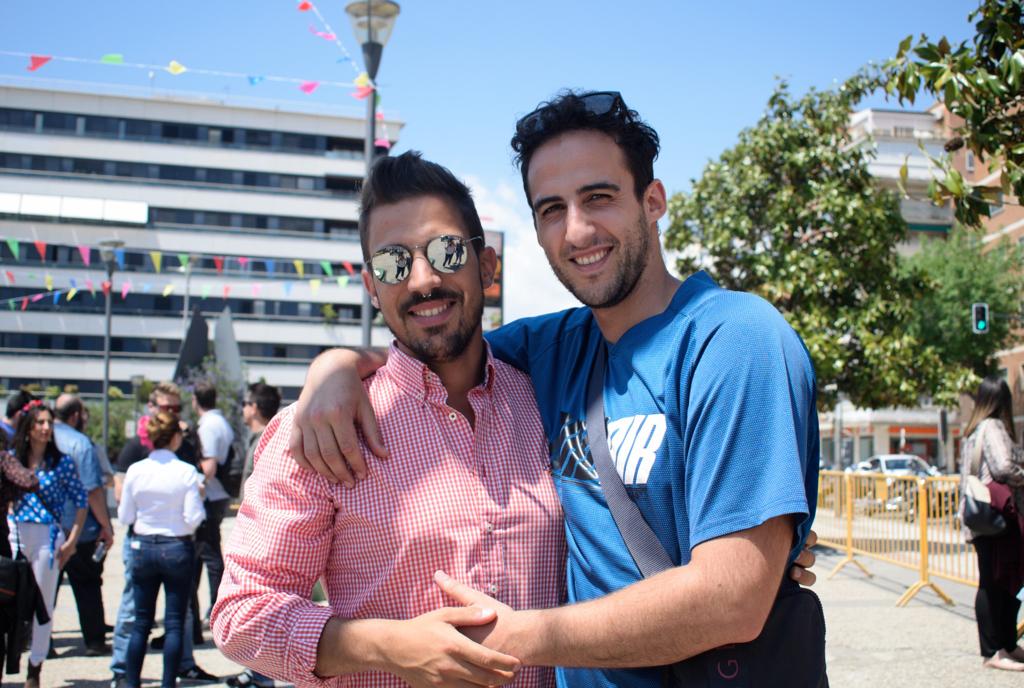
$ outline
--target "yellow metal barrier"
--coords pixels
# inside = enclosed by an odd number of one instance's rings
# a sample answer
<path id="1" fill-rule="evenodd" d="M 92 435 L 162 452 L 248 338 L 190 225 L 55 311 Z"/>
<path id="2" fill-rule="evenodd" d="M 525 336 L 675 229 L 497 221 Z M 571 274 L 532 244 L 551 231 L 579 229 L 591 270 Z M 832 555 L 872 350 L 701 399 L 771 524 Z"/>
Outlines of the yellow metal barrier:
<path id="1" fill-rule="evenodd" d="M 964 541 L 957 513 L 959 501 L 959 481 L 957 477 L 934 477 L 925 479 L 909 476 L 895 476 L 877 473 L 847 473 L 836 471 L 822 471 L 819 476 L 817 512 L 814 527 L 821 543 L 845 552 L 845 556 L 829 575 L 830 578 L 851 562 L 868 576 L 872 575 L 858 557 L 872 558 L 918 571 L 918 579 L 897 601 L 897 606 L 905 606 L 921 589 L 929 588 L 950 605 L 953 601 L 931 578 L 940 578 L 973 585 L 977 584 L 976 558 L 972 547 Z"/>

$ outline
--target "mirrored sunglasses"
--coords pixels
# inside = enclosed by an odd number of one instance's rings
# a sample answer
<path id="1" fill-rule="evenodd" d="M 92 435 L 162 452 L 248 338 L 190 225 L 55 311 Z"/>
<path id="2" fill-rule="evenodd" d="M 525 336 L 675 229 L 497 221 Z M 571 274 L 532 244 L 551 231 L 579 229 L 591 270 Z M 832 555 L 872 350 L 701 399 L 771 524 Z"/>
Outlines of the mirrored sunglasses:
<path id="1" fill-rule="evenodd" d="M 596 116 L 603 116 L 619 109 L 624 109 L 625 105 L 620 93 L 616 91 L 598 91 L 575 96 L 587 112 Z M 545 115 L 550 109 L 551 105 L 544 105 L 519 119 L 516 125 L 516 129 L 519 134 L 533 134 L 543 132 Z"/>
<path id="2" fill-rule="evenodd" d="M 455 273 L 465 265 L 468 260 L 469 244 L 473 241 L 482 239 L 482 237 L 465 238 L 452 235 L 441 235 L 420 246 L 407 247 L 400 245 L 388 245 L 375 252 L 369 262 L 372 273 L 379 282 L 391 285 L 398 284 L 407 279 L 411 271 L 414 251 L 423 248 L 426 259 L 435 271 L 446 274 Z"/>

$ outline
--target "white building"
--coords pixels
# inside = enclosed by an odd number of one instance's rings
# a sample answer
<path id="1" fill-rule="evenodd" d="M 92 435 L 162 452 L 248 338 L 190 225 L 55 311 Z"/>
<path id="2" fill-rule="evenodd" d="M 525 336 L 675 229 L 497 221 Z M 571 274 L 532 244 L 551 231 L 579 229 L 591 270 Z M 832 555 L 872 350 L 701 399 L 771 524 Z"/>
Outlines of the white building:
<path id="1" fill-rule="evenodd" d="M 102 390 L 103 300 L 101 285 L 106 278 L 98 247 L 105 239 L 124 242 L 123 268 L 114 273 L 111 381 L 127 392 L 133 375 L 156 380 L 171 376 L 183 334 L 185 298 L 201 307 L 213 333 L 213 321 L 227 304 L 234 317 L 234 329 L 249 376 L 282 387 L 286 399 L 297 396 L 308 361 L 325 347 L 360 344 L 361 254 L 357 233 L 357 194 L 364 172 L 364 120 L 356 107 L 347 115 L 310 108 L 253 106 L 211 96 L 154 95 L 144 97 L 0 86 L 0 263 L 0 384 L 11 390 L 24 383 L 78 384 L 84 394 Z M 386 120 L 386 133 L 395 140 L 403 123 Z M 376 326 L 374 344 L 391 341 L 386 328 Z M 66 296 L 73 285 L 79 291 L 69 303 Z M 45 242 L 43 261 L 35 242 Z M 183 270 L 179 254 L 190 267 Z"/>

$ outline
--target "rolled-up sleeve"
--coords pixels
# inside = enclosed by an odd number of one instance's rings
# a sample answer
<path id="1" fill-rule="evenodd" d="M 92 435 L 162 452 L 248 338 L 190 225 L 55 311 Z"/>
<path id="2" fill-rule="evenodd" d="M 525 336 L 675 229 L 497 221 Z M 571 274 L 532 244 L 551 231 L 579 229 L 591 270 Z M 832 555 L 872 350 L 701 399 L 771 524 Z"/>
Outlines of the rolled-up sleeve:
<path id="1" fill-rule="evenodd" d="M 188 485 L 183 506 L 183 517 L 186 524 L 193 530 L 199 526 L 206 517 L 205 509 L 200 491 L 200 486 L 199 473 L 190 469 L 186 478 Z"/>
<path id="2" fill-rule="evenodd" d="M 254 472 L 247 483 L 245 496 L 224 554 L 225 570 L 211 622 L 215 642 L 227 658 L 274 678 L 289 681 L 300 687 L 329 685 L 314 674 L 319 639 L 327 622 L 334 615 L 331 609 L 311 602 L 312 587 L 324 572 L 330 554 L 337 501 L 331 485 L 318 474 L 298 468 L 288 449 L 293 409 L 289 407 L 268 424 L 256 453 Z"/>

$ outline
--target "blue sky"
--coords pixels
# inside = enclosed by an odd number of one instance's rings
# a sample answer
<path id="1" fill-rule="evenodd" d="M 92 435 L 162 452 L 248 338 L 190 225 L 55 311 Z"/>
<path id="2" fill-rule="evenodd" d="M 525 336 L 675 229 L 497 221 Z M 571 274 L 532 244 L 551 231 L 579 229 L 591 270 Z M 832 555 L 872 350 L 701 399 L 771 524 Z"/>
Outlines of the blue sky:
<path id="1" fill-rule="evenodd" d="M 659 131 L 664 149 L 655 170 L 670 192 L 686 189 L 707 162 L 732 144 L 741 129 L 756 122 L 778 76 L 787 79 L 796 93 L 840 81 L 869 60 L 885 60 L 908 33 L 964 39 L 973 33 L 965 17 L 977 3 L 946 0 L 866 0 L 853 4 L 828 0 L 611 2 L 606 0 L 405 0 L 378 75 L 384 111 L 407 122 L 396 151 L 418 149 L 471 182 L 483 214 L 508 232 L 509 315 L 521 315 L 571 303 L 550 278 L 534 245 L 517 173 L 511 165 L 508 144 L 515 120 L 563 87 L 617 90 Z M 173 59 L 188 67 L 325 81 L 348 81 L 356 75 L 335 44 L 310 34 L 313 13 L 297 11 L 295 0 L 53 0 L 1 0 L 0 5 L 0 50 L 96 59 L 106 53 L 122 53 L 128 62 L 166 64 Z M 363 107 L 342 89 L 322 87 L 306 97 L 295 86 L 198 75 L 155 73 L 155 87 L 344 106 L 359 113 Z M 27 59 L 0 55 L 0 75 L 52 85 L 62 80 L 125 84 L 146 89 L 150 82 L 145 70 L 52 62 L 33 73 L 25 71 Z M 362 59 L 344 14 L 344 0 L 315 2 L 357 62 Z"/>

